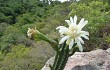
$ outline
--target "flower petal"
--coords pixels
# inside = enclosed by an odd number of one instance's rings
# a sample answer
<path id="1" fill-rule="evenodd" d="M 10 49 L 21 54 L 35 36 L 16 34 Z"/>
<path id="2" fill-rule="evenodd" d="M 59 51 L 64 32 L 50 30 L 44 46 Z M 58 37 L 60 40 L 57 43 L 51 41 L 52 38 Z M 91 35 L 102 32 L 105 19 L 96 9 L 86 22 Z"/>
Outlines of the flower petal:
<path id="1" fill-rule="evenodd" d="M 74 19 L 74 24 L 76 25 L 77 20 L 77 16 L 75 14 Z"/>
<path id="2" fill-rule="evenodd" d="M 89 35 L 89 32 L 85 31 L 80 31 L 81 34 Z"/>
<path id="3" fill-rule="evenodd" d="M 80 28 L 83 22 L 84 22 L 84 18 L 82 18 L 78 25 Z"/>
<path id="4" fill-rule="evenodd" d="M 71 16 L 70 19 L 71 24 L 74 24 L 73 19 Z"/>
<path id="5" fill-rule="evenodd" d="M 86 21 L 83 21 L 85 22 L 81 24 L 81 29 L 88 23 L 87 19 Z"/>
<path id="6" fill-rule="evenodd" d="M 61 44 L 71 36 L 65 36 L 60 40 L 59 44 Z"/>
<path id="7" fill-rule="evenodd" d="M 73 39 L 72 39 L 69 45 L 69 49 L 71 49 L 72 48 L 74 43 Z"/>
<path id="8" fill-rule="evenodd" d="M 69 26 L 71 23 L 69 20 L 64 20 L 68 23 Z"/>
<path id="9" fill-rule="evenodd" d="M 30 39 L 32 35 L 32 33 L 29 33 L 27 35 Z"/>
<path id="10" fill-rule="evenodd" d="M 67 43 L 69 45 L 71 41 L 71 38 L 70 38 L 66 41 L 66 45 Z"/>
<path id="11" fill-rule="evenodd" d="M 79 48 L 79 49 L 82 53 L 83 49 L 83 48 L 80 42 L 78 40 L 77 44 Z"/>
<path id="12" fill-rule="evenodd" d="M 84 42 L 81 37 L 78 37 L 78 39 L 83 45 L 84 43 Z"/>
<path id="13" fill-rule="evenodd" d="M 31 29 L 29 27 L 27 33 L 30 33 L 31 31 Z"/>
<path id="14" fill-rule="evenodd" d="M 67 28 L 64 26 L 58 26 L 56 29 Z"/>
<path id="15" fill-rule="evenodd" d="M 88 36 L 87 36 L 83 34 L 80 35 L 80 36 L 88 40 L 89 40 Z"/>
<path id="16" fill-rule="evenodd" d="M 69 29 L 67 27 L 63 26 L 59 26 L 55 29 L 59 29 L 59 33 L 63 34 Z"/>
<path id="17" fill-rule="evenodd" d="M 63 34 L 69 29 L 67 28 L 61 28 L 59 31 L 59 33 Z"/>

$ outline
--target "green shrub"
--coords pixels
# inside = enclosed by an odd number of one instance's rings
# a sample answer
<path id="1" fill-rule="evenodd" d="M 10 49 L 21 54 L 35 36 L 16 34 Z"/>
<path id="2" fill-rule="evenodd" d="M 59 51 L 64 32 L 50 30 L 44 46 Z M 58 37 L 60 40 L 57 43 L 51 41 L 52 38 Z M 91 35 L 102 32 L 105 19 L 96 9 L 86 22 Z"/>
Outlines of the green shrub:
<path id="1" fill-rule="evenodd" d="M 88 45 L 88 47 L 92 46 L 90 47 L 94 47 L 94 48 L 90 48 L 91 51 L 93 49 L 98 46 L 99 46 L 100 42 L 99 44 L 100 38 L 99 34 L 100 36 L 100 30 L 106 23 L 110 22 L 110 17 L 107 17 L 110 15 L 108 13 L 110 9 L 109 10 L 109 5 L 108 4 L 101 1 L 90 1 L 92 2 L 84 3 L 79 2 L 81 3 L 72 3 L 70 6 L 70 7 L 72 10 L 69 15 L 70 16 L 78 15 L 77 16 L 79 17 L 80 15 L 80 18 L 84 18 L 89 21 L 87 26 L 86 26 L 85 30 L 88 30 L 90 33 L 90 41 L 89 39 L 88 43 L 85 44 L 86 48 Z"/>
<path id="2" fill-rule="evenodd" d="M 0 69 L 3 70 L 17 70 L 17 69 L 22 68 L 22 66 L 21 68 L 19 62 L 20 64 L 20 60 L 22 60 L 25 56 L 26 58 L 28 51 L 29 53 L 30 48 L 27 48 L 23 45 L 18 45 L 14 47 L 13 47 L 10 53 L 7 54 L 1 62 L 0 65 L 1 65 Z M 17 65 L 19 67 L 16 69 Z"/>
<path id="3" fill-rule="evenodd" d="M 9 25 L 6 23 L 0 23 L 0 37 L 3 36 L 3 33 Z"/>

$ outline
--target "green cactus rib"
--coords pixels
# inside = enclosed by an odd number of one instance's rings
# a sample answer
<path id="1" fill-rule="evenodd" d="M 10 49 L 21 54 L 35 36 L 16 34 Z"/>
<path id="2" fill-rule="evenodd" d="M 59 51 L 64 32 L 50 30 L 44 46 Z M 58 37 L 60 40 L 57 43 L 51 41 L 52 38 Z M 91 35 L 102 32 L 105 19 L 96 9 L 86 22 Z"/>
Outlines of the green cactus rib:
<path id="1" fill-rule="evenodd" d="M 56 53 L 54 63 L 52 69 L 53 70 L 57 63 L 59 55 L 58 57 L 58 53 L 57 55 Z"/>
<path id="2" fill-rule="evenodd" d="M 48 42 L 55 51 L 58 52 L 58 45 L 57 47 L 58 43 L 54 40 L 49 38 L 40 32 L 38 33 L 33 36 L 35 40 L 40 39 L 45 41 Z"/>
<path id="3" fill-rule="evenodd" d="M 72 50 L 73 51 L 69 53 L 69 57 L 73 55 L 79 48 L 77 47 L 73 47 Z"/>
<path id="4" fill-rule="evenodd" d="M 74 54 L 78 49 L 78 47 L 74 47 L 77 45 L 75 43 L 70 51 L 69 48 L 69 46 L 65 44 L 67 43 L 65 42 L 61 45 L 60 44 L 58 50 L 59 48 L 59 54 L 57 51 L 56 54 L 53 66 L 51 67 L 50 65 L 51 70 L 63 70 L 67 62 L 68 58 Z"/>
<path id="5" fill-rule="evenodd" d="M 53 66 L 53 70 L 57 70 L 58 67 L 60 63 L 63 56 L 64 50 L 66 44 L 65 43 L 61 45 L 60 44 L 59 48 L 60 46 L 59 53 L 56 53 L 56 54 Z"/>
<path id="6" fill-rule="evenodd" d="M 64 59 L 62 59 L 58 69 L 56 70 L 63 70 L 67 62 L 69 53 L 69 49 L 67 45 L 64 53 L 63 58 Z"/>
<path id="7" fill-rule="evenodd" d="M 52 70 L 57 70 L 59 63 L 60 65 L 60 60 L 61 56 L 60 58 L 58 54 L 57 61 L 54 61 L 54 66 L 53 64 Z"/>
<path id="8" fill-rule="evenodd" d="M 59 59 L 58 57 L 58 62 L 57 60 L 55 64 L 56 66 L 53 65 L 54 69 L 52 70 L 63 70 L 65 66 L 68 59 L 69 50 L 68 46 L 64 47 L 63 47 L 61 52 L 60 53 L 59 55 L 58 53 Z"/>
<path id="9" fill-rule="evenodd" d="M 53 70 L 52 66 L 50 65 L 49 64 L 50 69 Z"/>
<path id="10" fill-rule="evenodd" d="M 58 55 L 59 57 L 55 67 L 55 70 L 58 70 L 58 68 L 63 58 L 64 54 L 64 50 L 63 48 L 61 52 L 60 50 L 60 53 Z"/>
<path id="11" fill-rule="evenodd" d="M 66 45 L 66 41 L 58 47 L 60 52 L 61 51 L 62 51 Z"/>

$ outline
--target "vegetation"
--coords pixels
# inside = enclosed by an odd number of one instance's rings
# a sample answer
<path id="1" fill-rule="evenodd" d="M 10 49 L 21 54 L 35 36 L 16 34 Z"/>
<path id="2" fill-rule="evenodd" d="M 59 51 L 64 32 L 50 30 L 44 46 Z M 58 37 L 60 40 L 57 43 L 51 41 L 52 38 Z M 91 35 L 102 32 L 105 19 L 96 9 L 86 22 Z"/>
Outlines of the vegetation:
<path id="1" fill-rule="evenodd" d="M 27 31 L 29 27 L 32 28 L 36 27 L 39 31 L 56 40 L 59 35 L 55 28 L 60 25 L 67 25 L 67 23 L 63 20 L 68 19 L 69 19 L 70 16 L 72 16 L 76 15 L 81 18 L 86 18 L 89 22 L 87 23 L 89 23 L 85 28 L 84 30 L 86 30 L 90 32 L 90 40 L 84 43 L 85 48 L 84 51 L 90 51 L 98 48 L 107 49 L 109 46 L 110 48 L 110 1 L 108 0 L 82 0 L 78 2 L 75 1 L 71 2 L 67 2 L 61 3 L 57 1 L 51 1 L 51 4 L 48 4 L 48 1 L 44 0 L 43 1 L 35 0 L 0 0 L 0 70 L 41 70 L 42 67 L 49 58 L 54 55 L 54 51 L 52 49 L 49 44 L 43 41 L 36 41 L 32 40 L 27 37 Z"/>

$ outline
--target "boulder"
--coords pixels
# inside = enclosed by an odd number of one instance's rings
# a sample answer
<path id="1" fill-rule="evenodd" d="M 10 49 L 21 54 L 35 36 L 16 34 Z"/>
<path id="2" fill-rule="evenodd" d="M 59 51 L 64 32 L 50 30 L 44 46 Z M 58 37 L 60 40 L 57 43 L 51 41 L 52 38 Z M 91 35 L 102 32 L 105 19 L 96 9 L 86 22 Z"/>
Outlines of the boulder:
<path id="1" fill-rule="evenodd" d="M 67 63 L 64 69 L 65 70 L 110 70 L 110 48 L 106 49 L 108 50 L 97 49 L 99 50 L 94 50 L 90 52 L 77 52 L 73 55 L 70 57 L 69 58 Z M 49 65 L 49 64 L 53 64 L 54 58 L 53 56 L 52 58 L 51 58 L 47 61 L 45 65 L 41 70 L 50 70 Z"/>

